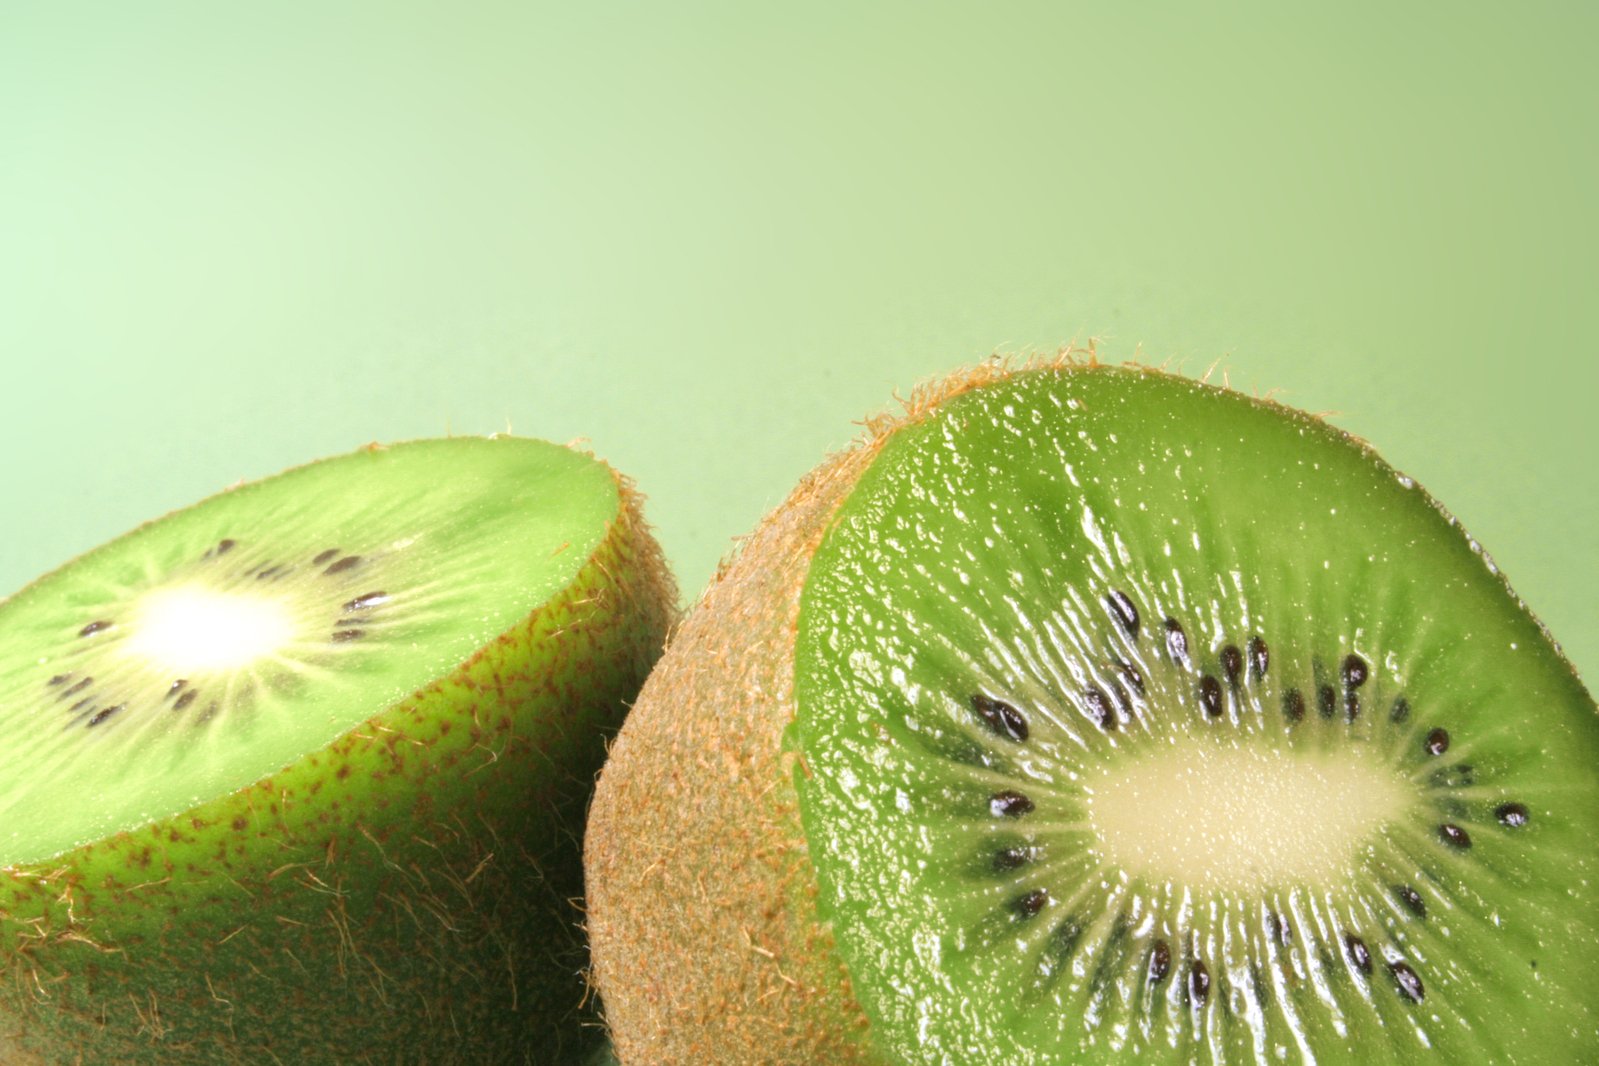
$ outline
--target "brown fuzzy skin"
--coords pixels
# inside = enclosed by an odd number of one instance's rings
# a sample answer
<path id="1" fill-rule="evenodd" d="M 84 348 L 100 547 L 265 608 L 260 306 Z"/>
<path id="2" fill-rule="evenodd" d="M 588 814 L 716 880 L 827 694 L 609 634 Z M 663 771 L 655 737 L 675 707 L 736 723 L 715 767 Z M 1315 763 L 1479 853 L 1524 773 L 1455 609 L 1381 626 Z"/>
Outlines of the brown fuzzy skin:
<path id="1" fill-rule="evenodd" d="M 958 394 L 1019 372 L 999 362 L 964 370 L 913 394 L 902 415 L 869 421 L 867 439 L 814 470 L 761 525 L 713 581 L 653 672 L 614 745 L 596 793 L 584 849 L 592 967 L 617 1052 L 625 1066 L 809 1066 L 881 1063 L 870 1047 L 867 1019 L 852 993 L 848 976 L 816 907 L 817 883 L 801 828 L 793 777 L 798 757 L 783 748 L 783 733 L 794 717 L 793 656 L 800 600 L 812 556 L 836 511 L 888 438 Z M 1070 352 L 1022 369 L 1085 365 Z"/>
<path id="2" fill-rule="evenodd" d="M 0 1063 L 171 1064 L 230 1063 L 547 1063 L 574 1060 L 599 1034 L 580 1019 L 582 947 L 574 926 L 581 875 L 575 838 L 604 742 L 658 654 L 675 611 L 676 592 L 631 488 L 619 478 L 621 506 L 604 539 L 569 587 L 448 675 L 369 720 L 334 744 L 243 790 L 137 831 L 121 834 L 36 867 L 0 870 Z"/>

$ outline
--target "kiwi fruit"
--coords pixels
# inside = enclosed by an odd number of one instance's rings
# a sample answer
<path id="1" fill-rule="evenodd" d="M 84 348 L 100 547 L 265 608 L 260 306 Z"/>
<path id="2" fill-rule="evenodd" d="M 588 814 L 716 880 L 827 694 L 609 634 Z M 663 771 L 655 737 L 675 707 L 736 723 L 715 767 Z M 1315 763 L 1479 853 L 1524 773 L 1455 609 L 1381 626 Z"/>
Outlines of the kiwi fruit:
<path id="1" fill-rule="evenodd" d="M 1071 353 L 1024 366 L 984 365 L 917 392 L 902 415 L 870 421 L 867 439 L 813 471 L 723 568 L 670 645 L 613 746 L 592 807 L 584 854 L 593 973 L 621 1062 L 632 1066 L 783 1064 L 1346 1063 L 1573 1063 L 1599 1060 L 1599 710 L 1557 647 L 1482 550 L 1428 494 L 1346 433 L 1296 410 L 1148 368 L 1107 366 Z"/>
<path id="2" fill-rule="evenodd" d="M 631 485 L 594 457 L 551 443 L 509 438 L 459 438 L 374 446 L 245 485 L 149 524 L 77 559 L 0 603 L 0 714 L 7 739 L 0 764 L 0 1060 L 9 1063 L 542 1063 L 582 1061 L 604 1038 L 583 1012 L 580 829 L 603 749 L 664 643 L 676 596 Z"/>

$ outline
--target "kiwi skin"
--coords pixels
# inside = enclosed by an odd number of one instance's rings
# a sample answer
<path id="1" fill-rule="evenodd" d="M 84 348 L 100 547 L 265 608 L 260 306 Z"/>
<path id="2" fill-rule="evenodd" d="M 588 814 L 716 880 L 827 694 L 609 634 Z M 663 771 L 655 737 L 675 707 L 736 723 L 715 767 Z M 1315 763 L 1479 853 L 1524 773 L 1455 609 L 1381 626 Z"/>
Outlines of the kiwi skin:
<path id="1" fill-rule="evenodd" d="M 241 791 L 34 866 L 0 869 L 0 1061 L 8 1063 L 501 1063 L 577 1061 L 603 1037 L 581 1010 L 583 946 L 576 924 L 581 875 L 576 838 L 605 743 L 655 660 L 675 614 L 676 591 L 631 485 L 615 473 L 620 508 L 603 540 L 568 587 L 458 667 L 323 749 Z"/>
<path id="2" fill-rule="evenodd" d="M 597 790 L 584 846 L 592 970 L 619 1058 L 626 1066 L 662 1066 L 711 1062 L 731 1066 L 825 1063 L 885 1065 L 826 922 L 819 918 L 817 877 L 800 822 L 795 776 L 809 772 L 784 736 L 795 716 L 794 653 L 801 597 L 812 557 L 839 507 L 889 439 L 959 394 L 1039 369 L 1091 372 L 1094 360 L 1070 353 L 1014 368 L 992 363 L 961 371 L 914 394 L 902 415 L 872 420 L 862 443 L 825 461 L 758 527 L 706 589 L 647 683 L 614 746 Z"/>

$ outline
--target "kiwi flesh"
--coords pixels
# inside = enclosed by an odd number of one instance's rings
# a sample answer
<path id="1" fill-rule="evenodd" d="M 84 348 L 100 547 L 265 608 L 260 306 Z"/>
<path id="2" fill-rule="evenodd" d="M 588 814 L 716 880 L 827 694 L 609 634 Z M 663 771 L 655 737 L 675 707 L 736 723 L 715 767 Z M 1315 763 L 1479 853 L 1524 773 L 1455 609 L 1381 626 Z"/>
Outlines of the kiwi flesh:
<path id="1" fill-rule="evenodd" d="M 663 644 L 676 595 L 631 486 L 601 461 L 556 444 L 509 438 L 454 438 L 364 449 L 227 491 L 100 547 L 0 603 L 0 726 L 9 739 L 0 767 L 0 1061 L 60 1063 L 489 1063 L 577 1061 L 603 1040 L 583 1011 L 579 831 L 604 746 Z"/>
<path id="2" fill-rule="evenodd" d="M 1146 368 L 1105 366 L 1068 356 L 1047 364 L 977 367 L 917 394 L 903 416 L 872 423 L 869 439 L 813 471 L 715 579 L 657 667 L 612 749 L 592 810 L 584 853 L 594 974 L 623 1064 L 939 1063 L 1599 1062 L 1599 708 L 1485 553 L 1430 496 L 1345 433 L 1294 410 Z"/>

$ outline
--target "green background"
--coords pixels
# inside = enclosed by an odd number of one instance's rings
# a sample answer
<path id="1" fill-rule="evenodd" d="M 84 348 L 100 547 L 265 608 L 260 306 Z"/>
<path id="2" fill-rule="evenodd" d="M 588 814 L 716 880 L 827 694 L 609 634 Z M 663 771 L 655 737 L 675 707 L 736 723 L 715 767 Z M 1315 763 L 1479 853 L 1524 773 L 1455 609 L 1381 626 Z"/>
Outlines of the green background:
<path id="1" fill-rule="evenodd" d="M 928 377 L 995 352 L 1035 352 L 1096 338 L 1103 356 L 1161 361 L 1325 413 L 1370 441 L 1454 508 L 1591 677 L 1598 671 L 1599 450 L 1592 431 L 1599 268 L 1599 18 L 1581 6 L 1346 5 L 1320 14 L 1269 3 L 1207 10 L 1163 5 L 735 5 L 368 5 L 7 5 L 0 15 L 0 502 L 0 594 L 139 521 L 235 482 L 372 440 L 499 430 L 589 444 L 636 479 L 687 595 L 704 585 L 719 555 L 864 416 Z"/>

